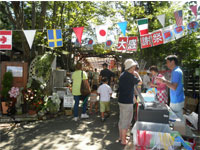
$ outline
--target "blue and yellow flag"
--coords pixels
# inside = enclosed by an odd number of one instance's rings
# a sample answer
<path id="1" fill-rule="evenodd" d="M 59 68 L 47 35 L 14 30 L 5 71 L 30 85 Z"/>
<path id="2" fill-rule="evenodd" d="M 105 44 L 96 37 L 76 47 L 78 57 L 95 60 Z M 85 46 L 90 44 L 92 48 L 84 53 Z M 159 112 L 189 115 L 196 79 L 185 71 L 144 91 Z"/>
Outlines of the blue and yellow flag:
<path id="1" fill-rule="evenodd" d="M 63 46 L 62 35 L 62 30 L 60 29 L 55 29 L 51 30 L 48 30 L 47 34 L 48 32 L 48 41 L 49 47 L 62 47 Z"/>

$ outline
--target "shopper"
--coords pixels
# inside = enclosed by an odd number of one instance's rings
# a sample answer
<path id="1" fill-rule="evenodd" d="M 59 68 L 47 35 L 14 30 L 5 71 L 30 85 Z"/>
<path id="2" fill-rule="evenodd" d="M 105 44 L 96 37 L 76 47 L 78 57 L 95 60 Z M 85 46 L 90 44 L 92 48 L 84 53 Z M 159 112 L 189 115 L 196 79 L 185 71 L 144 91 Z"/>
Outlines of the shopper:
<path id="1" fill-rule="evenodd" d="M 145 92 L 150 88 L 149 84 L 151 80 L 151 76 L 150 75 L 151 73 L 148 69 L 147 72 L 143 77 L 143 81 L 142 79 L 143 83 L 143 90 L 141 91 Z"/>
<path id="2" fill-rule="evenodd" d="M 94 71 L 93 76 L 92 85 L 94 85 L 98 86 L 99 84 L 99 72 L 97 72 L 97 68 L 95 68 L 95 73 Z"/>
<path id="3" fill-rule="evenodd" d="M 77 63 L 76 66 L 76 70 L 72 75 L 73 84 L 72 85 L 72 93 L 74 97 L 75 102 L 74 107 L 74 119 L 72 120 L 77 121 L 78 119 L 78 113 L 79 103 L 80 99 L 84 99 L 84 102 L 82 110 L 81 118 L 88 118 L 90 117 L 86 114 L 87 104 L 87 97 L 82 97 L 81 94 L 80 90 L 81 86 L 82 79 L 87 84 L 89 84 L 87 78 L 88 80 L 87 75 L 88 74 L 84 71 L 82 71 L 82 65 L 81 63 Z"/>
<path id="4" fill-rule="evenodd" d="M 98 97 L 97 89 L 97 85 L 93 85 L 92 88 L 92 90 L 90 96 L 90 114 L 92 114 L 92 109 L 94 105 L 95 107 L 95 113 L 99 112 L 98 111 L 98 106 L 97 95 Z"/>
<path id="5" fill-rule="evenodd" d="M 166 86 L 170 88 L 170 107 L 175 114 L 183 121 L 184 121 L 183 114 L 183 110 L 185 97 L 184 93 L 183 84 L 183 73 L 179 66 L 178 65 L 178 59 L 176 55 L 170 55 L 165 58 L 166 60 L 166 65 L 171 71 L 172 69 L 171 76 L 171 81 L 166 80 L 164 77 L 157 77 L 157 81 L 160 82 L 164 83 Z"/>
<path id="6" fill-rule="evenodd" d="M 121 142 L 121 144 L 126 145 L 127 143 L 126 139 L 127 133 L 127 131 L 131 125 L 131 123 L 133 116 L 133 106 L 134 90 L 134 86 L 138 84 L 142 85 L 142 81 L 139 75 L 135 70 L 137 63 L 131 59 L 127 59 L 124 64 L 125 66 L 125 70 L 121 75 L 119 79 L 119 98 L 118 98 L 120 113 L 118 127 L 119 125 L 119 139 Z"/>
<path id="7" fill-rule="evenodd" d="M 108 79 L 105 77 L 103 78 L 102 79 L 103 84 L 98 88 L 97 93 L 99 94 L 100 98 L 100 107 L 101 117 L 102 121 L 105 121 L 105 117 L 104 113 L 106 112 L 107 114 L 106 118 L 107 117 L 110 115 L 110 98 L 112 94 L 112 92 L 111 88 L 108 84 Z"/>
<path id="8" fill-rule="evenodd" d="M 157 82 L 156 79 L 158 77 L 162 77 L 160 78 L 164 77 L 163 75 L 158 73 L 158 68 L 155 66 L 151 66 L 150 69 L 150 71 L 152 75 L 152 80 L 149 85 L 152 87 L 157 89 L 157 93 L 156 96 L 157 100 L 161 103 L 167 104 L 168 102 L 167 88 L 166 85 L 160 82 Z"/>
<path id="9" fill-rule="evenodd" d="M 114 80 L 114 73 L 107 68 L 108 66 L 108 64 L 104 63 L 103 66 L 103 70 L 101 70 L 100 75 L 100 79 L 99 77 L 100 83 L 102 83 L 102 79 L 103 77 L 107 77 L 108 81 L 108 85 L 111 85 L 111 82 L 115 81 Z"/>

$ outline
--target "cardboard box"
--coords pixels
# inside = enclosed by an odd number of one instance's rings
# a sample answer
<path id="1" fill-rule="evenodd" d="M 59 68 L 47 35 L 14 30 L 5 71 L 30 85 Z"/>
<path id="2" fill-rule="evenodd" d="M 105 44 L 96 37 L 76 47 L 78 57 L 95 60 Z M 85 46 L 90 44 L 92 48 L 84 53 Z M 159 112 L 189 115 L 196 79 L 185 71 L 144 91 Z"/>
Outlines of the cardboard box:
<path id="1" fill-rule="evenodd" d="M 198 104 L 198 99 L 195 99 L 187 96 L 186 95 L 185 100 L 184 108 L 190 111 L 191 112 L 195 112 Z"/>
<path id="2" fill-rule="evenodd" d="M 72 109 L 69 109 L 65 110 L 65 115 L 69 116 L 72 115 Z"/>

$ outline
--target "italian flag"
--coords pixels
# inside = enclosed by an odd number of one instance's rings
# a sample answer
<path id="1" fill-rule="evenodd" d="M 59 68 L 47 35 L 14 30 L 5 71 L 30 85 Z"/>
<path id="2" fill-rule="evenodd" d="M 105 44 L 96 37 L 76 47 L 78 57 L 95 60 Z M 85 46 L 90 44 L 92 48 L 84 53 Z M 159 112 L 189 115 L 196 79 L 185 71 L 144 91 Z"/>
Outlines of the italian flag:
<path id="1" fill-rule="evenodd" d="M 139 19 L 137 20 L 138 24 L 138 28 L 139 28 L 140 35 L 148 34 L 148 19 L 146 18 L 142 18 L 144 19 Z"/>

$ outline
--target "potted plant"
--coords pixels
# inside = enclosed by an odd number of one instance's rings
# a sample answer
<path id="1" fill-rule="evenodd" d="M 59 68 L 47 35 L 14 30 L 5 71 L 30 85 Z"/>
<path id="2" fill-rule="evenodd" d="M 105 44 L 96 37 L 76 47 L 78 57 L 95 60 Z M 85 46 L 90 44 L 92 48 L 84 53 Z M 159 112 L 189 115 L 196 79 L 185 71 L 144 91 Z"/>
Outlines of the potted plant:
<path id="1" fill-rule="evenodd" d="M 44 101 L 45 101 L 44 106 L 43 110 L 44 108 L 48 113 L 52 114 L 56 114 L 59 110 L 60 109 L 60 105 L 61 101 L 57 93 L 53 93 L 53 95 L 51 96 L 45 96 Z"/>
<path id="2" fill-rule="evenodd" d="M 26 89 L 23 91 L 24 101 L 27 105 L 28 109 L 28 111 L 30 115 L 35 114 L 40 110 L 41 110 L 44 104 L 43 100 L 44 96 L 44 92 L 40 87 L 40 83 L 38 81 L 34 80 L 30 83 L 30 87 Z"/>
<path id="3" fill-rule="evenodd" d="M 2 109 L 3 113 L 2 111 L 3 114 L 7 114 L 7 110 L 9 105 L 10 100 L 9 93 L 8 93 L 10 90 L 12 86 L 13 82 L 13 77 L 12 72 L 9 71 L 5 73 L 3 77 L 2 84 L 1 99 L 2 107 L 3 111 Z"/>

